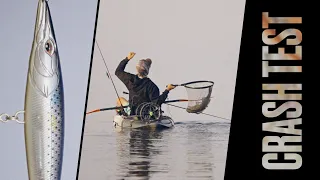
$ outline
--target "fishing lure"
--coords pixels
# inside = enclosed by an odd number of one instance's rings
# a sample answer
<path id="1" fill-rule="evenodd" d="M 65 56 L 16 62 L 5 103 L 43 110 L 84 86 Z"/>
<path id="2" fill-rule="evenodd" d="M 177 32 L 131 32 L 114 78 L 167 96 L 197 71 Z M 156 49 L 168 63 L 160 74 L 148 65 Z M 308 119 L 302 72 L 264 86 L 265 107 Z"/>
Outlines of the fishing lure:
<path id="1" fill-rule="evenodd" d="M 28 175 L 30 180 L 59 180 L 61 176 L 63 158 L 64 138 L 64 98 L 63 83 L 61 71 L 60 61 L 56 39 L 52 22 L 50 11 L 47 0 L 39 0 L 35 25 L 34 37 L 29 62 L 29 67 L 28 71 L 25 98 L 24 111 L 19 111 L 13 117 L 6 114 L 0 115 L 0 120 L 6 122 L 10 120 L 14 120 L 20 123 L 24 123 L 26 153 L 27 157 Z M 19 114 L 24 114 L 24 122 L 19 119 Z"/>

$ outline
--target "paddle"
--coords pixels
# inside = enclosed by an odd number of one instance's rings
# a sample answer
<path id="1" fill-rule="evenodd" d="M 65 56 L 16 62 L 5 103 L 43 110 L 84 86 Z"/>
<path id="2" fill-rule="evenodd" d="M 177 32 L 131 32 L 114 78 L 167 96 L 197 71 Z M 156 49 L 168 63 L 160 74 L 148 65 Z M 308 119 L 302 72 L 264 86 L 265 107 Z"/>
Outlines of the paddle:
<path id="1" fill-rule="evenodd" d="M 89 112 L 85 113 L 88 114 L 89 114 L 102 111 L 111 110 L 115 110 L 125 108 L 129 106 L 124 106 L 122 107 L 112 107 L 99 109 L 93 110 Z"/>
<path id="2" fill-rule="evenodd" d="M 175 100 L 170 100 L 163 102 L 166 103 L 178 102 L 182 102 L 193 101 L 197 101 L 199 100 L 195 100 L 181 99 L 177 99 Z M 123 94 L 130 94 L 127 92 L 123 91 Z M 209 97 L 212 98 L 214 97 Z"/>
<path id="3" fill-rule="evenodd" d="M 86 113 L 86 114 L 90 114 L 92 113 L 104 111 L 111 110 L 115 110 L 125 108 L 129 106 L 124 106 L 122 107 L 112 107 L 97 109 L 91 111 Z M 170 103 L 177 102 L 185 102 L 192 101 L 196 101 L 198 100 L 194 100 L 180 99 L 177 99 L 173 100 L 169 100 L 164 102 L 164 104 Z M 169 105 L 171 104 L 167 104 Z"/>
<path id="4" fill-rule="evenodd" d="M 129 106 L 124 106 L 122 107 L 112 107 L 97 109 L 91 111 L 86 113 L 86 114 L 90 114 L 92 113 L 104 111 L 111 110 L 115 110 L 125 108 Z M 183 102 L 188 101 L 190 100 L 182 99 L 176 99 L 178 100 L 173 100 L 165 101 L 164 103 L 180 102 Z"/>

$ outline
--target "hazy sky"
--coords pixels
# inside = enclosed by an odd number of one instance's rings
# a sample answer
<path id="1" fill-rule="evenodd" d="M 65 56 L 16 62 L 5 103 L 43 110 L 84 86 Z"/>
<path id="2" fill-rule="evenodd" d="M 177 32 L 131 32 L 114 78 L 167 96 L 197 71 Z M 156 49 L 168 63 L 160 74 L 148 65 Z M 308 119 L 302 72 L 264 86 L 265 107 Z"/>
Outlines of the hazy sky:
<path id="1" fill-rule="evenodd" d="M 122 83 L 114 74 L 115 69 L 120 61 L 127 56 L 128 52 L 133 51 L 137 53 L 135 57 L 129 63 L 126 70 L 135 74 L 135 66 L 139 59 L 150 57 L 153 61 L 149 76 L 158 86 L 162 92 L 169 83 L 177 84 L 197 80 L 209 80 L 215 82 L 213 93 L 214 98 L 205 112 L 227 118 L 231 118 L 240 44 L 245 0 L 209 0 L 193 1 L 189 0 L 135 1 L 122 0 L 112 1 L 101 0 L 97 33 L 96 37 L 119 92 L 126 91 L 125 87 Z M 111 82 L 106 75 L 106 68 L 96 46 L 94 56 L 88 105 L 87 111 L 99 108 L 115 106 L 116 95 Z M 175 121 L 198 120 L 216 120 L 208 116 L 190 114 L 183 110 L 170 107 L 170 111 Z M 93 122 L 89 119 L 102 118 L 112 120 L 115 111 L 110 111 L 92 114 L 87 117 L 87 121 Z M 182 87 L 178 87 L 169 93 L 169 99 L 182 98 L 187 98 L 186 90 Z M 177 103 L 177 105 L 186 107 L 186 103 Z M 167 107 L 163 108 L 167 112 Z"/>
<path id="2" fill-rule="evenodd" d="M 138 1 L 122 0 L 100 0 L 99 17 L 96 37 L 114 81 L 120 95 L 126 97 L 122 92 L 127 90 L 123 84 L 114 74 L 117 65 L 131 51 L 137 52 L 136 56 L 128 64 L 126 70 L 135 74 L 135 66 L 139 59 L 150 57 L 153 61 L 149 76 L 158 86 L 162 92 L 169 83 L 178 84 L 198 80 L 209 80 L 215 82 L 213 93 L 214 99 L 204 112 L 227 118 L 231 117 L 241 37 L 245 0 L 170 0 L 154 1 L 142 0 Z M 91 175 L 93 179 L 107 178 L 104 167 L 114 163 L 106 161 L 106 153 L 112 153 L 115 147 L 112 142 L 107 145 L 106 138 L 110 136 L 105 131 L 114 133 L 108 121 L 112 121 L 115 110 L 90 114 L 86 116 L 85 133 L 82 156 L 80 174 L 85 179 Z M 106 76 L 106 68 L 96 45 L 92 68 L 87 111 L 102 108 L 115 106 L 117 97 L 111 81 Z M 170 112 L 164 104 L 163 110 L 174 118 L 175 122 L 194 121 L 222 121 L 209 116 L 190 114 L 183 110 L 170 107 Z M 169 93 L 169 99 L 187 98 L 186 90 L 182 87 L 178 87 Z M 187 103 L 175 103 L 186 108 Z M 103 134 L 103 137 L 91 135 Z M 114 169 L 115 165 L 107 168 Z M 111 162 L 112 158 L 107 160 Z"/>
<path id="3" fill-rule="evenodd" d="M 62 179 L 69 180 L 75 179 L 77 167 L 80 138 L 81 134 L 87 84 L 93 37 L 97 3 L 96 0 L 85 1 L 71 0 L 50 0 L 49 2 L 59 50 L 65 91 L 65 113 L 66 117 L 64 163 L 63 161 Z M 6 113 L 13 114 L 18 110 L 22 110 L 24 106 L 24 101 L 27 71 L 34 31 L 37 4 L 38 0 L 1 0 L 0 7 L 0 64 L 1 68 L 0 73 L 0 113 Z M 0 179 L 7 180 L 11 179 L 18 180 L 28 180 L 25 152 L 24 135 L 23 125 L 12 122 L 4 124 L 0 122 Z"/>

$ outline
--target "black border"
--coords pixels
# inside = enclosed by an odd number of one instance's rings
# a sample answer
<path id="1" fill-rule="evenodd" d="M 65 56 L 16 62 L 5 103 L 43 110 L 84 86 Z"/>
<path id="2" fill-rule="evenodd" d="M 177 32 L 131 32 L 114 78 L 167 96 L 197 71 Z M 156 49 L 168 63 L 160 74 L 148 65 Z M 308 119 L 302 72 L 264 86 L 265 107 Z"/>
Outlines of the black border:
<path id="1" fill-rule="evenodd" d="M 307 119 L 307 115 L 306 101 L 307 97 L 305 92 L 306 88 L 303 76 L 305 75 L 307 58 L 306 33 L 305 25 L 306 21 L 304 5 L 307 1 L 287 0 L 246 0 L 246 2 L 240 50 L 237 76 L 233 110 L 230 131 L 225 173 L 225 180 L 253 179 L 258 180 L 291 180 L 314 179 L 310 174 L 305 172 L 310 170 L 309 164 L 310 160 L 307 155 L 317 156 L 317 154 L 312 154 L 306 143 L 310 141 L 306 134 L 309 133 L 306 126 L 309 122 L 307 121 L 315 119 Z M 262 131 L 262 123 L 268 120 L 262 116 L 262 83 L 269 83 L 267 82 L 280 83 L 302 83 L 302 101 L 299 102 L 303 105 L 302 122 L 302 126 L 296 128 L 302 129 L 302 167 L 297 170 L 267 170 L 262 167 L 262 158 L 264 154 L 262 151 L 262 138 L 267 135 L 281 136 L 284 134 L 277 134 L 267 133 Z M 302 17 L 302 24 L 296 25 L 286 25 L 279 27 L 279 25 L 269 25 L 270 28 L 277 28 L 276 34 L 290 27 L 299 29 L 302 33 L 303 38 L 302 43 L 302 61 L 290 62 L 273 61 L 272 63 L 280 65 L 291 64 L 302 65 L 302 73 L 291 74 L 287 75 L 275 75 L 271 79 L 262 78 L 262 48 L 263 44 L 262 39 L 262 12 L 269 12 L 269 16 L 276 17 Z M 273 120 L 269 119 L 268 121 L 286 120 L 283 116 Z M 275 46 L 281 47 L 283 43 Z"/>
<path id="2" fill-rule="evenodd" d="M 96 35 L 97 26 L 99 14 L 100 0 L 97 0 L 97 7 L 96 14 L 95 25 L 93 38 L 92 47 L 91 58 L 89 68 L 88 79 L 87 90 L 84 109 L 84 114 L 82 128 L 80 144 L 79 150 L 78 161 L 77 172 L 76 176 L 76 180 L 78 180 L 79 176 L 80 167 L 81 163 L 81 155 L 82 151 L 83 137 L 85 126 L 86 114 L 88 99 L 89 92 L 90 86 L 91 75 L 92 65 L 94 55 L 94 51 Z"/>

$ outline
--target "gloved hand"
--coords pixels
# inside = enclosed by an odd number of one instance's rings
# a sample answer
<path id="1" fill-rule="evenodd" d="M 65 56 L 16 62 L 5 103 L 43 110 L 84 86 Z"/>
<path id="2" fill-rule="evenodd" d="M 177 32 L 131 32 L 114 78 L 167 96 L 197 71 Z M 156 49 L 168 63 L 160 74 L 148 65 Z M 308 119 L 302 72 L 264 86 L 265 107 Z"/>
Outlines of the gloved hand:
<path id="1" fill-rule="evenodd" d="M 170 84 L 166 86 L 168 88 L 165 88 L 169 91 L 170 91 L 176 87 L 177 86 L 175 86 L 171 84 Z"/>
<path id="2" fill-rule="evenodd" d="M 134 52 L 130 52 L 127 57 L 128 60 L 130 60 L 134 57 L 136 53 Z"/>

